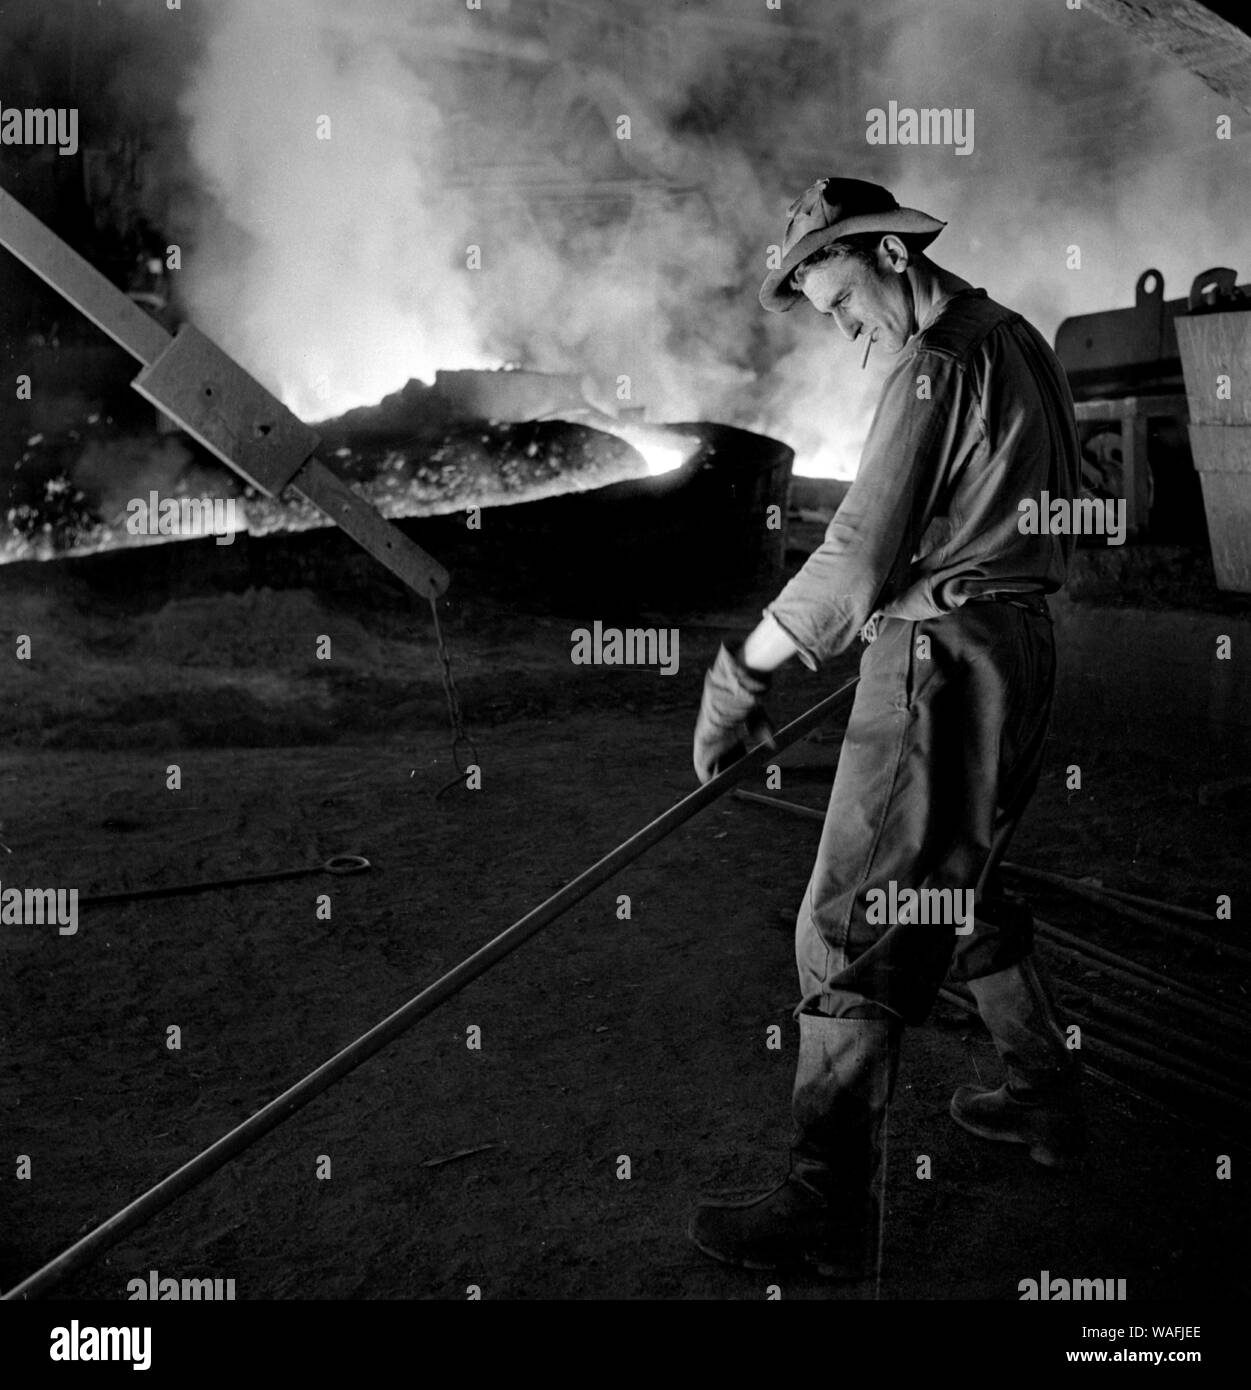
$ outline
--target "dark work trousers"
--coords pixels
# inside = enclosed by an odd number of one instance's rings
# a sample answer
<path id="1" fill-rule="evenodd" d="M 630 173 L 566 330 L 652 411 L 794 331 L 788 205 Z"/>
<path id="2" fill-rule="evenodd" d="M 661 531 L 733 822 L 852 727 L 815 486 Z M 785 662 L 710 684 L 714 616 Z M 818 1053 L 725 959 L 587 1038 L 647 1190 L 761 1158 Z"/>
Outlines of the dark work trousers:
<path id="1" fill-rule="evenodd" d="M 1033 919 L 1026 904 L 1003 896 L 997 869 L 1038 779 L 1054 687 L 1055 649 L 1046 600 L 1030 597 L 1025 605 L 976 601 L 938 618 L 919 621 L 885 618 L 862 656 L 860 682 L 842 748 L 814 869 L 798 916 L 796 950 L 802 997 L 800 1011 L 841 1017 L 872 1003 L 913 1024 L 923 1022 L 951 965 L 956 978 L 975 979 L 1015 964 L 1032 950 Z M 888 891 L 891 880 L 897 889 L 974 889 L 973 933 L 957 936 L 954 924 L 871 923 L 874 888 Z"/>

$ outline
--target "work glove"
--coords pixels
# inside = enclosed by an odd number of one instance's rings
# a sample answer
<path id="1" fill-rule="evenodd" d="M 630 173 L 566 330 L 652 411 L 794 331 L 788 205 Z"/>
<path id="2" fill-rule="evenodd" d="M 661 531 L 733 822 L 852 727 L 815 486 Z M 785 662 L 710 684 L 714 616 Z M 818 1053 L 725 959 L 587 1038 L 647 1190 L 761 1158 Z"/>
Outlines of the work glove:
<path id="1" fill-rule="evenodd" d="M 772 745 L 773 730 L 759 699 L 770 689 L 770 678 L 743 665 L 736 652 L 722 644 L 715 661 L 706 674 L 700 710 L 694 736 L 693 761 L 700 783 L 706 783 L 721 770 L 744 755 L 749 748 L 763 741 Z"/>

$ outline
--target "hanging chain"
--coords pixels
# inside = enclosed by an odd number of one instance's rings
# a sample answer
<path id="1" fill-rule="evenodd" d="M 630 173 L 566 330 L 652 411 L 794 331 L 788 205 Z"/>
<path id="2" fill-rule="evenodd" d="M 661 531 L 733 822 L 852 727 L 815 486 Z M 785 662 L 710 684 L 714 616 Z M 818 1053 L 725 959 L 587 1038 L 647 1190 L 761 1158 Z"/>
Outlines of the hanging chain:
<path id="1" fill-rule="evenodd" d="M 440 623 L 436 596 L 431 595 L 429 599 L 442 681 L 452 735 L 452 759 L 458 775 L 435 793 L 436 799 L 452 787 L 464 781 L 471 766 L 478 763 L 478 757 L 474 743 L 465 726 L 453 675 L 450 656 Z"/>

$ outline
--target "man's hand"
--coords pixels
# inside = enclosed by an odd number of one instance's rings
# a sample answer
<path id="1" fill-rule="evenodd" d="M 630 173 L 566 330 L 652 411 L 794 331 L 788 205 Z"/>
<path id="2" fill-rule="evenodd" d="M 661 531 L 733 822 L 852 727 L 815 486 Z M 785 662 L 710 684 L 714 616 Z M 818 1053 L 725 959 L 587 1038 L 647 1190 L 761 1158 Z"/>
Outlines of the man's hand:
<path id="1" fill-rule="evenodd" d="M 713 665 L 706 674 L 700 710 L 695 731 L 693 757 L 696 773 L 701 783 L 707 783 L 721 768 L 743 756 L 749 746 L 762 741 L 771 742 L 773 732 L 760 700 L 770 687 L 769 675 L 748 669 L 738 655 L 723 644 Z"/>

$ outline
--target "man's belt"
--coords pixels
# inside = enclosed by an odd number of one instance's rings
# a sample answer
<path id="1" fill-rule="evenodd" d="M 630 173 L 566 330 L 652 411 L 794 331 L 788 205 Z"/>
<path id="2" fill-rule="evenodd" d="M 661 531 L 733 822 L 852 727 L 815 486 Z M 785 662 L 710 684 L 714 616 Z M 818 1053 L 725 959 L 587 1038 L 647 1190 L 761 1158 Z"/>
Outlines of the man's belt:
<path id="1" fill-rule="evenodd" d="M 1046 594 L 1041 591 L 1003 591 L 975 596 L 966 600 L 966 604 L 981 603 L 996 603 L 1007 604 L 1043 616 L 1049 616 L 1049 607 Z"/>
<path id="2" fill-rule="evenodd" d="M 971 596 L 961 607 L 989 603 L 1007 604 L 1039 616 L 1051 618 L 1046 594 L 1042 591 L 1001 591 Z M 880 624 L 886 616 L 879 610 L 874 612 L 859 633 L 860 639 L 867 644 L 873 642 L 878 635 Z M 950 611 L 955 614 L 961 611 L 959 607 Z"/>

